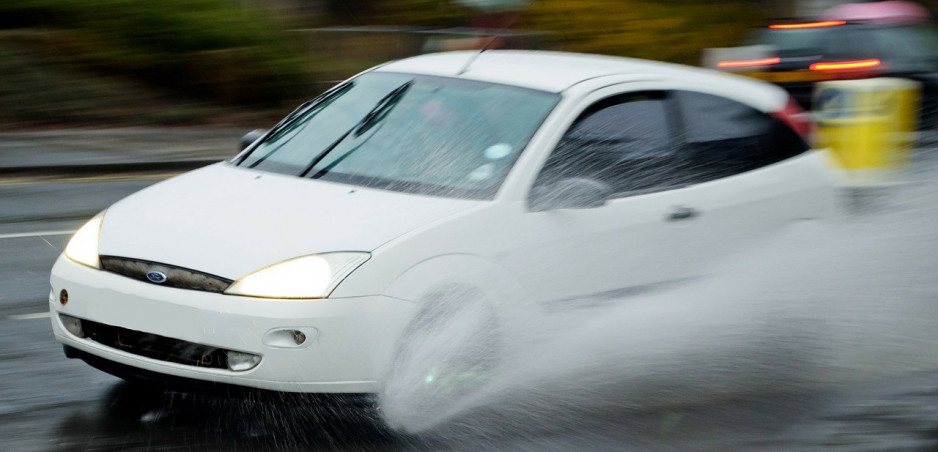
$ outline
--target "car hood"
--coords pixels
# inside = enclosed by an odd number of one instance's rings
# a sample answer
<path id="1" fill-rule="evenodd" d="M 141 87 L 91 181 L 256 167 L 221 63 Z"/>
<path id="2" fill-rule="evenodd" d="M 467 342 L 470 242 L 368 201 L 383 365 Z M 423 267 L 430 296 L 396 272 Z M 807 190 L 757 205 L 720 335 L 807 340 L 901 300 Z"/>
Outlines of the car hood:
<path id="1" fill-rule="evenodd" d="M 483 201 L 460 200 L 386 191 L 254 171 L 220 163 L 160 183 L 125 198 L 108 209 L 101 229 L 99 254 L 140 259 L 182 267 L 231 279 L 236 279 L 265 266 L 298 256 L 331 251 L 370 251 L 411 230 L 483 204 Z"/>

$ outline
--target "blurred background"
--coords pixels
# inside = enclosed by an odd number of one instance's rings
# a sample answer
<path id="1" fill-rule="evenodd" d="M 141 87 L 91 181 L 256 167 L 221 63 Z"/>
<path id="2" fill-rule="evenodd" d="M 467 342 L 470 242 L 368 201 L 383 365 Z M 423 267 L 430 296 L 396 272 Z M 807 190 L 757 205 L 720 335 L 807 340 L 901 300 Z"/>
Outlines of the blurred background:
<path id="1" fill-rule="evenodd" d="M 737 45 L 750 27 L 762 25 L 766 20 L 811 14 L 830 5 L 831 0 L 744 1 L 684 0 L 166 0 L 157 2 L 126 0 L 24 0 L 0 4 L 0 129 L 145 125 L 226 125 L 269 124 L 286 111 L 337 81 L 386 60 L 432 51 L 483 47 L 496 29 L 507 28 L 495 46 L 565 50 L 655 59 L 697 65 L 703 48 Z M 938 1 L 922 3 L 933 8 Z"/>
<path id="2" fill-rule="evenodd" d="M 127 0 L 104 0 L 92 3 L 75 0 L 24 0 L 0 4 L 0 129 L 141 125 L 222 125 L 269 124 L 294 105 L 317 94 L 335 82 L 383 61 L 428 52 L 489 46 L 561 50 L 636 57 L 699 65 L 703 48 L 739 46 L 749 30 L 775 20 L 814 17 L 841 1 L 835 0 L 273 0 L 167 0 L 156 3 Z M 938 8 L 937 0 L 918 2 L 930 10 Z M 503 28 L 496 43 L 488 38 Z"/>
<path id="3" fill-rule="evenodd" d="M 935 224 L 937 220 L 938 139 L 931 120 L 910 138 L 908 184 L 874 192 L 847 192 L 859 206 L 843 224 L 754 251 L 728 270 L 722 291 L 677 294 L 698 304 L 699 319 L 737 319 L 740 325 L 769 324 L 781 337 L 827 329 L 795 317 L 827 301 L 840 342 L 828 341 L 855 368 L 896 371 L 881 385 L 837 387 L 828 367 L 820 366 L 822 384 L 792 398 L 764 392 L 727 403 L 626 415 L 592 409 L 606 402 L 607 391 L 554 406 L 563 386 L 521 414 L 530 421 L 517 436 L 485 437 L 499 425 L 464 443 L 396 437 L 348 414 L 300 401 L 234 400 L 140 390 L 65 356 L 49 331 L 47 302 L 49 270 L 72 232 L 87 219 L 120 198 L 168 177 L 235 155 L 241 135 L 253 128 L 268 128 L 296 106 L 343 79 L 384 61 L 428 52 L 489 47 L 561 50 L 636 57 L 723 69 L 799 89 L 819 81 L 891 75 L 916 76 L 923 84 L 925 119 L 936 117 L 938 56 L 932 18 L 938 11 L 938 0 L 911 1 L 927 14 L 899 24 L 865 23 L 861 37 L 873 37 L 880 27 L 922 30 L 921 39 L 902 38 L 885 47 L 917 65 L 903 74 L 888 74 L 878 69 L 828 73 L 786 64 L 804 58 L 889 61 L 890 55 L 823 54 L 816 48 L 830 39 L 788 47 L 789 40 L 762 47 L 769 25 L 814 22 L 845 1 L 830 0 L 101 0 L 19 0 L 0 3 L 0 294 L 0 450 L 387 450 L 392 449 L 625 450 L 685 449 L 690 450 L 930 450 L 938 446 L 938 359 L 934 355 L 938 317 L 932 308 L 938 296 Z M 575 339 L 566 356 L 545 347 L 538 355 L 576 363 L 582 351 L 619 342 L 626 327 L 591 323 L 567 330 L 559 339 Z M 629 374 L 642 360 L 615 346 L 593 379 Z M 715 339 L 750 340 L 721 324 L 702 323 Z M 765 386 L 782 386 L 791 379 L 769 363 Z M 571 366 L 558 382 L 578 381 L 583 366 Z M 699 370 L 690 359 L 675 374 L 695 376 Z M 719 381 L 733 388 L 735 368 L 719 374 Z M 587 424 L 565 424 L 571 410 Z M 746 316 L 739 306 L 755 306 L 756 315 Z M 779 342 L 772 336 L 764 341 L 771 351 Z M 802 43 L 804 34 L 796 30 L 791 42 Z M 780 316 L 777 306 L 795 306 Z M 810 91 L 801 106 L 810 110 Z"/>

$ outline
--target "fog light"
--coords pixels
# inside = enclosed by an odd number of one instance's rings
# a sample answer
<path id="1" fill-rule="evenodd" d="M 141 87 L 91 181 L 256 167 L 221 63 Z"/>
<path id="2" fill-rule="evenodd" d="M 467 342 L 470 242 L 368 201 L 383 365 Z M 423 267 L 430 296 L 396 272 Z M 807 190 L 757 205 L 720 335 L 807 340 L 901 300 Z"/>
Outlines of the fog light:
<path id="1" fill-rule="evenodd" d="M 63 314 L 59 314 L 60 320 L 67 331 L 75 336 L 80 338 L 84 338 L 85 334 L 82 327 L 82 320 Z"/>
<path id="2" fill-rule="evenodd" d="M 68 292 L 64 289 L 63 288 L 60 292 L 59 297 L 60 304 L 64 306 L 68 303 Z"/>
<path id="3" fill-rule="evenodd" d="M 234 351 L 226 351 L 228 368 L 233 371 L 244 371 L 249 370 L 257 366 L 261 359 L 261 357 L 257 355 Z"/>

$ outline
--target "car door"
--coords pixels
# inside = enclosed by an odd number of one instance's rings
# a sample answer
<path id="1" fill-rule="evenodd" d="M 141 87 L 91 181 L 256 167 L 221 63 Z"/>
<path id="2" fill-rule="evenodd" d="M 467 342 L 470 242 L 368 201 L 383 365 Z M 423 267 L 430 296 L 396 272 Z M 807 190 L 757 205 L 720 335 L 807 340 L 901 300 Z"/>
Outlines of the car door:
<path id="1" fill-rule="evenodd" d="M 676 120 L 673 107 L 665 91 L 642 91 L 609 95 L 587 102 L 547 159 L 531 188 L 531 204 L 565 181 L 586 179 L 608 186 L 609 197 L 601 206 L 586 208 L 549 208 L 544 211 L 530 209 L 519 217 L 512 228 L 527 239 L 502 257 L 503 263 L 515 271 L 518 279 L 533 298 L 551 309 L 597 304 L 648 291 L 687 277 L 683 254 L 685 246 L 694 235 L 694 218 L 684 208 L 687 198 L 684 187 L 686 177 L 675 134 Z"/>
<path id="2" fill-rule="evenodd" d="M 681 137 L 680 152 L 687 160 L 686 206 L 695 217 L 696 238 L 685 245 L 687 264 L 705 272 L 719 259 L 770 235 L 798 220 L 816 218 L 828 215 L 832 204 L 833 188 L 817 153 L 811 152 L 802 138 L 779 119 L 746 104 L 718 95 L 692 90 L 674 90 L 669 93 L 677 106 Z"/>

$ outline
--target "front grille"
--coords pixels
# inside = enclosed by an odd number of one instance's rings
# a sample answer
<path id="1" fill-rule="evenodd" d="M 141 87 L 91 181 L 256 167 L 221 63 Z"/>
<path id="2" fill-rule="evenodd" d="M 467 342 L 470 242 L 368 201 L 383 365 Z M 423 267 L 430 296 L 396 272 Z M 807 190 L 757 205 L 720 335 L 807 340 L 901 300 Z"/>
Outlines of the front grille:
<path id="1" fill-rule="evenodd" d="M 162 361 L 204 368 L 228 369 L 226 350 L 214 347 L 189 342 L 104 324 L 87 320 L 82 320 L 82 328 L 87 338 L 106 346 L 137 355 Z"/>
<path id="2" fill-rule="evenodd" d="M 183 289 L 223 293 L 234 281 L 213 275 L 170 265 L 137 259 L 112 256 L 100 256 L 101 267 L 106 271 L 125 276 L 140 281 L 151 282 L 147 276 L 148 272 L 155 271 L 161 272 L 166 275 L 166 280 L 158 285 Z"/>

